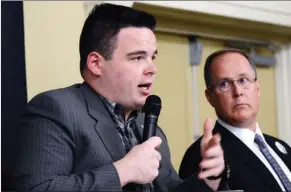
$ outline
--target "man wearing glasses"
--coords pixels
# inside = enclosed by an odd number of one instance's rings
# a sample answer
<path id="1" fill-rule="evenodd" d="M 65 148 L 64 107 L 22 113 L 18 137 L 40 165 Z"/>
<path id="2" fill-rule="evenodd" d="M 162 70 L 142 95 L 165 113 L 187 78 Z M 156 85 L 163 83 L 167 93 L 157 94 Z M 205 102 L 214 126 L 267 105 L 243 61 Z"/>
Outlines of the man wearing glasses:
<path id="1" fill-rule="evenodd" d="M 260 92 L 260 88 L 255 65 L 249 56 L 241 50 L 233 49 L 223 49 L 213 53 L 207 58 L 204 69 L 204 75 L 206 86 L 205 94 L 208 101 L 215 110 L 218 118 L 215 125 L 213 132 L 221 135 L 221 144 L 223 148 L 225 161 L 230 171 L 228 174 L 229 179 L 228 186 L 231 189 L 249 191 L 269 191 L 273 192 L 282 191 L 287 191 L 291 192 L 291 148 L 283 141 L 269 135 L 263 134 L 256 120 L 256 116 L 259 108 Z M 179 173 L 182 178 L 186 177 L 200 171 L 199 166 L 201 159 L 200 150 L 200 143 L 204 141 L 200 138 L 187 150 L 181 164 Z"/>

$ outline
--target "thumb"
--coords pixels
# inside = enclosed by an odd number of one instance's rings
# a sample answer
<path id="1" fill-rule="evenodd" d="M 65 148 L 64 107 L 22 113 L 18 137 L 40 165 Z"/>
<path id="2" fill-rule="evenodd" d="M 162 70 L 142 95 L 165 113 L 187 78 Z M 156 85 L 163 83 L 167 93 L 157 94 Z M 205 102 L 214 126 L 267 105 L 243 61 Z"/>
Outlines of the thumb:
<path id="1" fill-rule="evenodd" d="M 206 119 L 206 121 L 204 123 L 204 131 L 201 142 L 200 146 L 202 154 L 203 152 L 204 154 L 204 151 L 208 148 L 208 144 L 212 137 L 212 132 L 213 128 L 212 121 L 211 119 Z"/>
<path id="2" fill-rule="evenodd" d="M 203 136 L 204 138 L 207 142 L 211 139 L 213 135 L 212 132 L 213 128 L 213 124 L 211 119 L 207 119 L 204 123 L 204 132 Z"/>
<path id="3" fill-rule="evenodd" d="M 161 144 L 162 143 L 162 139 L 161 138 L 157 136 L 152 136 L 154 137 L 151 137 L 144 143 L 154 149 L 158 148 Z"/>

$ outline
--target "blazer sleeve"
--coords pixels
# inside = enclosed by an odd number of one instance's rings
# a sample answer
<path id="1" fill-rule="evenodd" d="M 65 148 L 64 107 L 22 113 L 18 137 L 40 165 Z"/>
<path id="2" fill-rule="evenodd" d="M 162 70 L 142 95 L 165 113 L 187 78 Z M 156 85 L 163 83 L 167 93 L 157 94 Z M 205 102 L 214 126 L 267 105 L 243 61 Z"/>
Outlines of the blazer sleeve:
<path id="1" fill-rule="evenodd" d="M 112 164 L 85 171 L 79 174 L 71 174 L 74 162 L 74 151 L 75 147 L 74 136 L 74 132 L 64 120 L 67 112 L 58 99 L 48 94 L 36 96 L 28 105 L 27 111 L 24 115 L 20 124 L 18 132 L 18 144 L 15 162 L 15 170 L 16 186 L 18 191 L 83 191 L 121 191 L 120 181 L 116 169 Z"/>

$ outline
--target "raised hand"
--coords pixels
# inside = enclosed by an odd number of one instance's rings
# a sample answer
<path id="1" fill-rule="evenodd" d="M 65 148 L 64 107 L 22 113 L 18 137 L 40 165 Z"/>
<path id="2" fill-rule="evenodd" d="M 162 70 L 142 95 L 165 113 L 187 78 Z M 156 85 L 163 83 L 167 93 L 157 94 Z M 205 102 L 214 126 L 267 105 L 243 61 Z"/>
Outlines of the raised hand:
<path id="1" fill-rule="evenodd" d="M 219 134 L 217 134 L 213 135 L 212 130 L 213 132 L 213 125 L 211 120 L 207 119 L 204 124 L 204 133 L 202 138 L 200 148 L 201 146 L 201 152 L 202 160 L 200 164 L 201 171 L 198 176 L 201 179 L 205 179 L 208 177 L 213 176 L 217 176 L 221 174 L 225 167 L 224 161 L 223 152 L 222 148 L 220 144 L 221 138 Z"/>

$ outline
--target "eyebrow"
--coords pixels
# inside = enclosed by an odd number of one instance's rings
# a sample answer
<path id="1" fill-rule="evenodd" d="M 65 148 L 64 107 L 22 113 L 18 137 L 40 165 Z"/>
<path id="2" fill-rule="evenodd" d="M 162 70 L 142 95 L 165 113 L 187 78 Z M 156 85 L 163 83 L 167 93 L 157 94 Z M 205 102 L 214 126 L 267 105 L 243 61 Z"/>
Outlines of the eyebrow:
<path id="1" fill-rule="evenodd" d="M 245 73 L 241 73 L 240 72 L 239 77 L 245 76 L 249 76 L 249 75 Z"/>
<path id="2" fill-rule="evenodd" d="M 147 52 L 145 51 L 139 50 L 141 51 L 136 51 L 128 53 L 127 55 L 128 57 L 138 55 L 147 55 Z M 158 53 L 158 52 L 156 49 L 153 55 L 157 55 Z"/>
<path id="3" fill-rule="evenodd" d="M 226 78 L 222 78 L 218 80 L 219 82 L 222 81 L 226 81 L 231 80 L 231 78 L 225 77 Z"/>
<path id="4" fill-rule="evenodd" d="M 219 81 L 232 80 L 232 78 L 226 77 L 219 79 Z M 242 77 L 248 77 L 249 75 L 245 73 L 241 73 L 237 76 Z"/>

